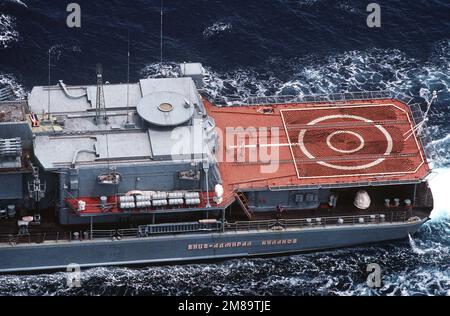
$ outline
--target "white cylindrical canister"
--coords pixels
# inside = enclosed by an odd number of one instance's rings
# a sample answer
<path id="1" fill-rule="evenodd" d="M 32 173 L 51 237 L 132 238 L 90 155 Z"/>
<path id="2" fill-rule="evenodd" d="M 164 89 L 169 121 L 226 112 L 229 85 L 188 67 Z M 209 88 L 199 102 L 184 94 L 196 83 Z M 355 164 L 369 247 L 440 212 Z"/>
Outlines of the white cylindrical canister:
<path id="1" fill-rule="evenodd" d="M 169 199 L 169 205 L 180 205 L 184 204 L 184 200 L 182 199 Z"/>
<path id="2" fill-rule="evenodd" d="M 161 199 L 157 200 L 153 200 L 153 206 L 157 206 L 155 207 L 162 206 L 166 206 L 168 203 L 169 202 L 165 199 Z"/>
<path id="3" fill-rule="evenodd" d="M 222 198 L 224 193 L 224 190 L 222 185 L 220 184 L 216 184 L 215 187 L 215 196 L 219 198 Z"/>
<path id="4" fill-rule="evenodd" d="M 137 195 L 136 197 L 136 201 L 138 202 L 145 201 L 149 201 L 151 200 L 151 196 L 149 195 Z"/>
<path id="5" fill-rule="evenodd" d="M 199 198 L 200 196 L 199 192 L 186 192 L 184 195 L 185 199 L 192 199 Z"/>
<path id="6" fill-rule="evenodd" d="M 100 199 L 100 204 L 102 208 L 106 208 L 107 204 L 107 197 L 105 196 L 101 196 Z"/>
<path id="7" fill-rule="evenodd" d="M 171 199 L 178 199 L 183 198 L 183 194 L 184 196 L 183 192 L 169 192 L 168 194 L 168 198 Z"/>
<path id="8" fill-rule="evenodd" d="M 79 200 L 78 203 L 78 211 L 85 211 L 86 207 L 86 202 L 81 200 Z"/>
<path id="9" fill-rule="evenodd" d="M 223 198 L 224 190 L 222 185 L 220 184 L 216 184 L 215 188 L 215 192 L 214 201 L 216 204 L 221 204 L 223 202 Z"/>
<path id="10" fill-rule="evenodd" d="M 190 199 L 186 199 L 186 205 L 199 205 L 200 203 L 200 199 L 198 198 L 192 198 Z"/>
<path id="11" fill-rule="evenodd" d="M 158 192 L 154 194 L 153 195 L 153 199 L 156 200 L 161 200 L 166 199 L 168 194 L 166 193 L 168 192 Z"/>

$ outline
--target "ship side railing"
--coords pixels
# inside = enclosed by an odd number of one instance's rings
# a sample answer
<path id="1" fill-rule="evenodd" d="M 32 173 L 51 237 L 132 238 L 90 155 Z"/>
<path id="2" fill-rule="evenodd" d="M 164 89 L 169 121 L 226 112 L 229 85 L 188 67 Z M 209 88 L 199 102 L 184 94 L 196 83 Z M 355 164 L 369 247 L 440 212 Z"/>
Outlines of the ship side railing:
<path id="1" fill-rule="evenodd" d="M 40 233 L 22 234 L 0 234 L 0 243 L 7 243 L 13 245 L 19 244 L 30 243 L 28 244 L 35 243 L 36 244 L 43 243 L 50 240 L 56 242 L 73 240 L 72 232 L 38 232 Z"/>
<path id="2" fill-rule="evenodd" d="M 225 231 L 259 230 L 275 230 L 291 228 L 320 227 L 350 225 L 362 225 L 388 223 L 399 223 L 408 221 L 410 217 L 410 212 L 406 211 L 395 211 L 397 212 L 392 212 L 368 215 L 352 216 L 340 216 L 316 218 L 292 219 L 269 220 L 255 221 L 239 221 L 231 223 L 226 223 L 225 227 Z"/>
<path id="3" fill-rule="evenodd" d="M 436 160 L 441 159 L 434 145 L 429 132 L 427 124 L 427 119 L 419 103 L 414 103 L 409 105 L 411 110 L 413 122 L 414 122 L 414 126 L 420 126 L 415 133 L 419 142 L 421 143 L 422 147 L 427 158 L 431 160 Z"/>
<path id="4" fill-rule="evenodd" d="M 253 230 L 276 230 L 294 228 L 320 227 L 350 225 L 363 225 L 387 223 L 397 223 L 406 222 L 410 219 L 412 215 L 410 211 L 394 211 L 369 215 L 339 216 L 316 218 L 288 219 L 272 220 L 225 222 L 225 225 L 220 221 L 203 223 L 195 222 L 160 224 L 141 225 L 137 228 L 112 230 L 101 230 L 64 232 L 33 233 L 20 235 L 14 234 L 0 234 L 0 244 L 7 244 L 14 246 L 21 244 L 38 244 L 46 242 L 51 242 L 55 243 L 64 242 L 80 242 L 91 240 L 115 240 L 139 238 L 180 233 L 209 232 Z"/>
<path id="5" fill-rule="evenodd" d="M 116 230 L 95 230 L 89 231 L 84 231 L 60 232 L 44 232 L 21 234 L 0 234 L 0 244 L 9 244 L 13 246 L 20 244 L 38 244 L 46 242 L 52 242 L 56 243 L 63 242 L 74 242 L 86 240 L 105 239 L 120 239 L 122 235 Z M 135 237 L 137 234 L 137 229 L 134 233 Z M 125 234 L 125 236 L 132 236 L 129 234 Z"/>
<path id="6" fill-rule="evenodd" d="M 430 160 L 434 160 L 441 159 L 438 154 L 433 144 L 428 128 L 427 123 L 427 119 L 423 110 L 420 104 L 414 101 L 412 97 L 400 92 L 395 92 L 389 91 L 392 99 L 398 100 L 409 106 L 411 113 L 413 126 L 417 129 L 413 132 L 416 135 L 417 139 L 424 151 L 425 156 Z"/>
<path id="7" fill-rule="evenodd" d="M 270 191 L 277 191 L 296 190 L 296 189 L 300 190 L 311 189 L 311 190 L 316 189 L 330 189 L 358 187 L 377 186 L 399 185 L 403 185 L 416 184 L 420 182 L 419 180 L 412 179 L 414 180 L 377 180 L 371 181 L 343 182 L 339 182 L 331 184 L 311 185 L 292 185 L 274 186 L 266 185 Z M 249 188 L 248 187 L 242 188 L 244 189 Z"/>
<path id="8" fill-rule="evenodd" d="M 90 230 L 67 232 L 36 233 L 20 234 L 0 234 L 0 244 L 9 244 L 13 246 L 20 244 L 37 244 L 50 241 L 56 243 L 64 241 L 69 242 L 81 242 L 87 240 L 119 240 L 129 238 L 139 238 L 157 235 L 199 232 L 213 232 L 222 230 L 222 221 L 212 221 L 210 222 L 187 222 L 179 223 L 157 224 L 142 225 L 137 228 L 110 230 Z"/>

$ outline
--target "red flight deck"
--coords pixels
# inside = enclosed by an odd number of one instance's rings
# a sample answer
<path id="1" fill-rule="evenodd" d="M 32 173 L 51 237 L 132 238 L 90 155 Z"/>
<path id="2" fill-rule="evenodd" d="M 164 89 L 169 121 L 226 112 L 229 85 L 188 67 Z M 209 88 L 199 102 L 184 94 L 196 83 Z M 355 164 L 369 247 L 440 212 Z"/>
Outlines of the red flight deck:
<path id="1" fill-rule="evenodd" d="M 410 109 L 406 104 L 394 99 L 353 101 L 329 103 L 277 104 L 269 106 L 217 107 L 204 100 L 209 115 L 214 118 L 216 125 L 223 133 L 222 156 L 218 158 L 225 194 L 231 196 L 233 191 L 240 189 L 298 185 L 338 184 L 395 180 L 400 181 L 420 181 L 430 172 L 420 140 L 411 131 L 414 125 Z M 272 160 L 272 164 L 277 164 L 278 168 L 267 168 L 269 163 L 259 156 L 257 161 L 251 159 L 251 155 L 260 152 L 261 148 L 271 153 L 277 150 L 276 161 Z M 278 129 L 279 137 L 265 139 L 248 131 L 253 129 L 259 132 L 260 128 L 271 130 Z M 226 134 L 226 128 L 235 128 L 236 134 Z M 228 137 L 236 137 L 231 146 Z M 230 161 L 227 156 L 236 158 Z M 240 130 L 244 135 L 238 135 Z"/>

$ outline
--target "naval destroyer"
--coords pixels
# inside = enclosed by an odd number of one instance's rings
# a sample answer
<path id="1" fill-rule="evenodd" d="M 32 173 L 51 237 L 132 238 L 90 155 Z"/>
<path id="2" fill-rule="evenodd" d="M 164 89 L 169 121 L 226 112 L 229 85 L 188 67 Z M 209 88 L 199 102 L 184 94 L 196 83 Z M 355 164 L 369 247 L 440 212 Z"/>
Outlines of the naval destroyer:
<path id="1" fill-rule="evenodd" d="M 432 171 L 427 158 L 426 113 L 410 98 L 387 91 L 304 96 L 247 97 L 241 100 L 209 98 L 203 89 L 203 66 L 198 63 L 182 63 L 175 77 L 143 79 L 136 83 L 120 84 L 104 83 L 101 66 L 97 67 L 97 85 L 67 85 L 62 81 L 52 86 L 35 86 L 24 100 L 12 100 L 5 91 L 0 107 L 0 273 L 53 269 L 64 269 L 72 263 L 84 267 L 194 261 L 240 257 L 294 254 L 406 238 L 417 231 L 428 219 L 433 207 L 433 198 L 427 182 Z"/>

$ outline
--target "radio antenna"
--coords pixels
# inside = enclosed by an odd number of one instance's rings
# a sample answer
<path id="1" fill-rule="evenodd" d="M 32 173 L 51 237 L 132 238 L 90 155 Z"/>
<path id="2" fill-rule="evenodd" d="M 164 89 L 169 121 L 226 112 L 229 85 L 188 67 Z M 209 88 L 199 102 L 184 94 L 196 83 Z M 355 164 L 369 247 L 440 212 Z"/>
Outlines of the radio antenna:
<path id="1" fill-rule="evenodd" d="M 130 37 L 129 28 L 128 31 L 128 35 L 127 54 L 127 107 L 126 114 L 127 118 L 126 120 L 126 124 L 129 124 L 129 94 L 130 76 Z"/>
<path id="2" fill-rule="evenodd" d="M 98 126 L 101 122 L 102 117 L 104 122 L 106 125 L 108 122 L 107 109 L 106 111 L 105 99 L 103 81 L 103 69 L 102 65 L 98 62 L 96 69 L 97 67 L 97 85 L 96 106 L 96 111 L 95 122 Z"/>
<path id="3" fill-rule="evenodd" d="M 160 13 L 160 62 L 162 65 L 163 61 L 163 0 L 161 0 Z"/>
<path id="4" fill-rule="evenodd" d="M 51 93 L 50 89 L 51 81 L 51 53 L 52 48 L 49 48 L 48 53 L 48 92 L 48 103 L 47 108 L 48 116 L 48 120 L 51 121 L 51 114 L 50 116 L 51 108 Z"/>

